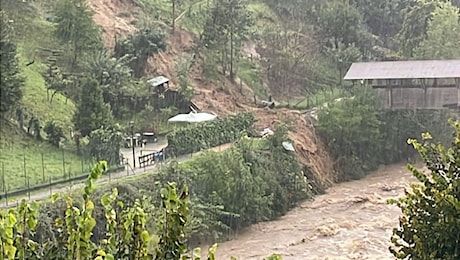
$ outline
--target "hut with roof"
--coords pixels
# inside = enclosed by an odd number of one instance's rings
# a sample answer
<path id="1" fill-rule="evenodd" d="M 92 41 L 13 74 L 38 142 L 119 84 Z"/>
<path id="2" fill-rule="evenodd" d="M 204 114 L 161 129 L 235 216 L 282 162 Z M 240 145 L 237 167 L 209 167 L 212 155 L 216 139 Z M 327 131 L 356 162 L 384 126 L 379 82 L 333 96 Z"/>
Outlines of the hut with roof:
<path id="1" fill-rule="evenodd" d="M 183 95 L 176 89 L 170 87 L 170 79 L 164 76 L 157 76 L 147 81 L 150 95 L 150 104 L 154 109 L 158 111 L 163 108 L 173 106 L 177 107 L 180 113 L 188 113 L 193 110 L 200 111 L 197 105 Z"/>
<path id="2" fill-rule="evenodd" d="M 376 101 L 379 108 L 384 109 L 442 109 L 449 108 L 460 109 L 460 60 L 414 60 L 410 61 L 399 61 L 365 62 L 353 63 L 343 79 L 353 81 L 353 84 L 362 83 L 366 83 L 372 86 L 376 93 Z"/>

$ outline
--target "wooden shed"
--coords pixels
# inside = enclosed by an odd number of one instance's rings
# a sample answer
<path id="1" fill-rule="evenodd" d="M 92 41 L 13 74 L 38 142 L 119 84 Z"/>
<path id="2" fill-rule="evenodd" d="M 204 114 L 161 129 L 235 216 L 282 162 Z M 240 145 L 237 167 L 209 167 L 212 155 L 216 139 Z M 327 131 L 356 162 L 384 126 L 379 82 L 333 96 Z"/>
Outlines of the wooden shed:
<path id="1" fill-rule="evenodd" d="M 344 80 L 351 80 L 354 84 L 359 83 L 367 83 L 373 87 L 376 93 L 377 103 L 378 107 L 385 109 L 413 109 L 417 108 L 424 109 L 460 108 L 460 60 L 414 60 L 410 61 L 397 61 L 367 62 L 353 63 L 344 78 Z"/>

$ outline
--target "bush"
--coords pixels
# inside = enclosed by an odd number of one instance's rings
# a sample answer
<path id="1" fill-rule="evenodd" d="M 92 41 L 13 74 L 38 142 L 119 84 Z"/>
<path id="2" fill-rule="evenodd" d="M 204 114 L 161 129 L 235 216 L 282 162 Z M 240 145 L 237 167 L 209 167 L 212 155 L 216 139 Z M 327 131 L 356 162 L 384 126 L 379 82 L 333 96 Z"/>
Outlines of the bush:
<path id="1" fill-rule="evenodd" d="M 173 153 L 177 156 L 196 152 L 206 148 L 213 147 L 237 140 L 241 136 L 242 132 L 249 131 L 254 122 L 254 116 L 250 113 L 242 113 L 237 115 L 226 117 L 226 118 L 199 124 L 195 126 L 191 126 L 176 130 L 167 136 L 168 142 L 168 147 L 172 149 Z"/>
<path id="2" fill-rule="evenodd" d="M 97 161 L 104 160 L 108 162 L 109 166 L 116 166 L 120 165 L 120 150 L 123 139 L 119 126 L 116 125 L 111 127 L 102 127 L 98 129 L 91 132 L 89 136 L 89 140 L 88 147 L 90 155 Z"/>
<path id="3" fill-rule="evenodd" d="M 390 200 L 390 204 L 395 204 L 402 209 L 403 216 L 399 221 L 399 227 L 393 230 L 392 244 L 396 247 L 391 247 L 390 251 L 399 259 L 440 259 L 447 260 L 460 259 L 459 241 L 460 235 L 460 136 L 460 122 L 454 122 L 456 132 L 451 147 L 447 150 L 443 145 L 430 142 L 431 135 L 427 134 L 422 135 L 424 142 L 420 143 L 414 140 L 408 140 L 420 154 L 429 170 L 426 174 L 410 165 L 408 167 L 419 182 L 411 185 L 411 191 L 405 191 L 405 197 L 396 200 Z"/>
<path id="4" fill-rule="evenodd" d="M 65 136 L 62 127 L 58 125 L 53 121 L 48 121 L 50 122 L 47 122 L 44 128 L 45 133 L 47 134 L 47 138 L 50 143 L 57 147 L 59 147 L 59 145 L 61 141 L 61 139 L 65 138 Z"/>

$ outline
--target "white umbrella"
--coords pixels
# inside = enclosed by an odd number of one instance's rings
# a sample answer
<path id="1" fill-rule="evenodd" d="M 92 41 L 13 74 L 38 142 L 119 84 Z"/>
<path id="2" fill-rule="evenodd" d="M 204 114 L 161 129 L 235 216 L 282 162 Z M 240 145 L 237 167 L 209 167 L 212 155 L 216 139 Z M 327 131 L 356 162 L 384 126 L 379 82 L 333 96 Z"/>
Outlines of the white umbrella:
<path id="1" fill-rule="evenodd" d="M 168 122 L 183 122 L 196 123 L 214 120 L 218 117 L 217 116 L 212 114 L 206 113 L 199 113 L 191 112 L 188 114 L 179 114 L 169 119 L 168 118 Z"/>

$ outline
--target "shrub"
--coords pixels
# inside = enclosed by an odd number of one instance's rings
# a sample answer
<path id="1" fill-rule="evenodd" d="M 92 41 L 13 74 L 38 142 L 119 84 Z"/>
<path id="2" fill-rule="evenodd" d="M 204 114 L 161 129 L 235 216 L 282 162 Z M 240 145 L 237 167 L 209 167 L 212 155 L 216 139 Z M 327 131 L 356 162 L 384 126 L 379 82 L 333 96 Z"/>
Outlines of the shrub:
<path id="1" fill-rule="evenodd" d="M 431 135 L 427 134 L 422 135 L 424 142 L 420 143 L 415 140 L 408 140 L 420 154 L 429 170 L 427 174 L 410 165 L 408 167 L 419 182 L 411 185 L 411 190 L 405 192 L 405 196 L 397 200 L 390 200 L 390 204 L 395 204 L 401 208 L 403 215 L 399 220 L 399 227 L 393 230 L 392 242 L 395 247 L 390 247 L 390 251 L 399 259 L 440 259 L 447 260 L 460 259 L 460 171 L 460 122 L 454 122 L 456 132 L 451 147 L 447 149 L 442 145 L 430 142 Z"/>

